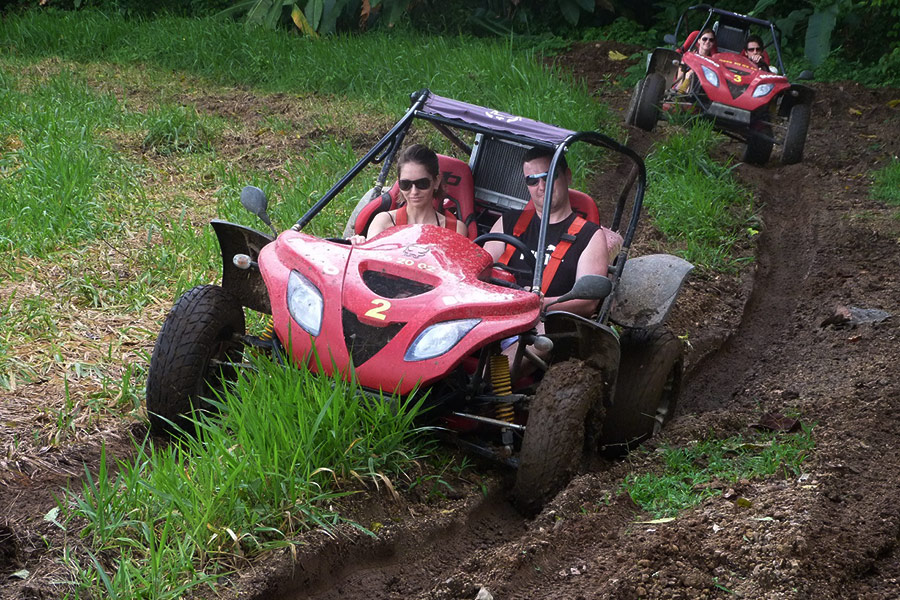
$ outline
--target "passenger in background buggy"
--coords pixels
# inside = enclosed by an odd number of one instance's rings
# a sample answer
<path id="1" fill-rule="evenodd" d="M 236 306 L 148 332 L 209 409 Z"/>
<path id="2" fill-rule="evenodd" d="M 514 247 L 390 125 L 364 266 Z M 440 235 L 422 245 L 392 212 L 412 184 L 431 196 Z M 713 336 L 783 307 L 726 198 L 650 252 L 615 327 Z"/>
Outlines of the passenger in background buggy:
<path id="1" fill-rule="evenodd" d="M 401 151 L 397 159 L 399 187 L 404 204 L 397 209 L 377 214 L 368 229 L 368 236 L 354 235 L 349 238 L 352 244 L 359 244 L 393 226 L 409 224 L 430 224 L 451 229 L 462 235 L 467 235 L 466 225 L 449 213 L 441 214 L 435 206 L 435 198 L 441 198 L 441 179 L 438 158 L 435 152 L 421 144 L 414 144 Z"/>
<path id="2" fill-rule="evenodd" d="M 695 31 L 689 34 L 685 42 L 679 50 L 680 54 L 691 48 L 691 51 L 701 56 L 710 57 L 717 52 L 716 39 L 715 34 L 712 29 L 708 28 L 699 33 Z M 686 93 L 690 87 L 692 77 L 692 73 L 690 69 L 686 64 L 682 62 L 680 68 L 671 87 L 682 93 Z M 696 44 L 692 45 L 696 38 Z"/>

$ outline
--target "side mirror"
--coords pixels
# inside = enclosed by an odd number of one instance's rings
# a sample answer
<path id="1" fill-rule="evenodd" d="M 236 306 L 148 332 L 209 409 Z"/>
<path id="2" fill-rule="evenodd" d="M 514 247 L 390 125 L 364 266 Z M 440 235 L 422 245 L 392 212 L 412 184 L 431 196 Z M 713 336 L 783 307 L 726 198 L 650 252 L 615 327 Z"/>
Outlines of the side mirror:
<path id="1" fill-rule="evenodd" d="M 810 80 L 814 79 L 814 73 L 810 70 L 804 70 L 798 75 L 797 80 Z"/>
<path id="2" fill-rule="evenodd" d="M 246 186 L 241 190 L 240 200 L 245 209 L 260 218 L 273 232 L 277 236 L 277 232 L 273 226 L 267 212 L 267 199 L 265 194 L 260 188 L 253 186 Z"/>
<path id="3" fill-rule="evenodd" d="M 554 304 L 571 300 L 579 299 L 600 300 L 609 295 L 612 290 L 612 283 L 608 278 L 600 275 L 586 275 L 577 279 L 571 290 L 559 297 L 554 301 L 546 305 L 548 308 Z"/>
<path id="4" fill-rule="evenodd" d="M 675 37 L 674 34 L 669 33 L 664 36 L 663 41 L 667 44 L 674 46 L 678 45 Z"/>

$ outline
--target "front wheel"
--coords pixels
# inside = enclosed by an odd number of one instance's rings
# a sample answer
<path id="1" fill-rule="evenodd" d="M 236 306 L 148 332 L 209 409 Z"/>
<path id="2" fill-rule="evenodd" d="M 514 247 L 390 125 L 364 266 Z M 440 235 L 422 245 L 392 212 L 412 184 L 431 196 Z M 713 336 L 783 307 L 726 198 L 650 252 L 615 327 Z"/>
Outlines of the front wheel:
<path id="1" fill-rule="evenodd" d="M 637 108 L 642 88 L 643 80 L 639 80 L 635 85 L 634 90 L 625 114 L 625 123 L 628 125 L 635 125 L 635 117 L 637 112 Z"/>
<path id="2" fill-rule="evenodd" d="M 810 108 L 809 104 L 796 104 L 791 109 L 787 129 L 784 140 L 782 152 L 781 162 L 786 165 L 799 163 L 802 159 L 810 118 Z"/>
<path id="3" fill-rule="evenodd" d="M 681 341 L 665 328 L 658 328 L 651 330 L 628 330 L 620 338 L 621 350 L 620 366 L 612 406 L 608 408 L 603 430 L 602 445 L 606 454 L 621 455 L 653 436 L 672 418 L 680 392 L 683 367 L 683 350 Z"/>
<path id="4" fill-rule="evenodd" d="M 773 147 L 772 136 L 772 129 L 770 125 L 765 125 L 750 131 L 748 135 L 743 159 L 744 162 L 756 165 L 765 165 L 770 159 Z"/>
<path id="5" fill-rule="evenodd" d="M 577 360 L 570 360 L 550 366 L 531 402 L 525 435 L 522 444 L 513 495 L 517 507 L 528 515 L 539 511 L 545 503 L 567 484 L 577 467 L 584 448 L 586 418 L 591 408 L 602 410 L 602 385 L 600 372 Z"/>
<path id="6" fill-rule="evenodd" d="M 191 425 L 189 417 L 193 409 L 202 408 L 203 398 L 213 398 L 224 389 L 225 381 L 235 381 L 238 372 L 230 364 L 241 360 L 243 347 L 239 338 L 245 333 L 245 322 L 242 306 L 221 287 L 213 285 L 201 285 L 185 292 L 169 312 L 159 335 L 151 358 L 148 376 L 146 405 L 152 431 L 170 433 L 178 429 L 189 431 Z"/>
<path id="7" fill-rule="evenodd" d="M 640 85 L 639 97 L 636 103 L 633 119 L 634 125 L 648 132 L 654 129 L 660 115 L 660 108 L 665 91 L 666 83 L 662 73 L 649 73 Z"/>

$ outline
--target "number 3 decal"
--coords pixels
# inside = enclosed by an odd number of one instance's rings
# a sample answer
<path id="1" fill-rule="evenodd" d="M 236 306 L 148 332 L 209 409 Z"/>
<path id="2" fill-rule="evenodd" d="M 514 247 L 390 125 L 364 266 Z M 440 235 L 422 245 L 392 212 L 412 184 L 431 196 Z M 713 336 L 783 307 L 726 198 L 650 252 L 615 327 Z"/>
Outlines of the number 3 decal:
<path id="1" fill-rule="evenodd" d="M 374 299 L 370 302 L 376 306 L 365 313 L 365 316 L 381 320 L 385 320 L 386 318 L 385 312 L 391 307 L 391 303 L 387 300 L 383 299 Z"/>
<path id="2" fill-rule="evenodd" d="M 735 74 L 734 77 L 734 82 L 737 83 L 741 83 L 742 79 L 742 76 L 738 74 Z"/>

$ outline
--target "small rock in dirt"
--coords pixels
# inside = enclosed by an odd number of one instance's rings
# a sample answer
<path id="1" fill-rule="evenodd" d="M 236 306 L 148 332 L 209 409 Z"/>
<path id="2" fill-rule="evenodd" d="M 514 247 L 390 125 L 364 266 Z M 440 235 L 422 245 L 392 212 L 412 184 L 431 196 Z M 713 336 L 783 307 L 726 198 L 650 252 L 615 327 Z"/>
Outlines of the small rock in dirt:
<path id="1" fill-rule="evenodd" d="M 856 307 L 839 306 L 836 307 L 834 313 L 820 323 L 820 327 L 834 326 L 835 328 L 852 327 L 867 323 L 879 323 L 893 316 L 886 311 L 879 309 L 871 309 Z"/>
<path id="2" fill-rule="evenodd" d="M 475 600 L 493 600 L 493 596 L 487 588 L 481 587 L 478 592 L 476 596 Z"/>

